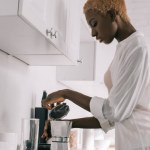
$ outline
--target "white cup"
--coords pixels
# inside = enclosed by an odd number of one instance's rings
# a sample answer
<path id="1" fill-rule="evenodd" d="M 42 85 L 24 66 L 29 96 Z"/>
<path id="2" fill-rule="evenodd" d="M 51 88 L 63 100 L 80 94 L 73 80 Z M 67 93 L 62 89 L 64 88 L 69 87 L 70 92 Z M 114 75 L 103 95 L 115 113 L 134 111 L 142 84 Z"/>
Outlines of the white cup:
<path id="1" fill-rule="evenodd" d="M 5 150 L 17 150 L 17 134 L 15 133 L 0 133 L 0 139 L 1 145 L 0 150 L 2 149 L 1 146 L 2 148 L 5 144 Z"/>

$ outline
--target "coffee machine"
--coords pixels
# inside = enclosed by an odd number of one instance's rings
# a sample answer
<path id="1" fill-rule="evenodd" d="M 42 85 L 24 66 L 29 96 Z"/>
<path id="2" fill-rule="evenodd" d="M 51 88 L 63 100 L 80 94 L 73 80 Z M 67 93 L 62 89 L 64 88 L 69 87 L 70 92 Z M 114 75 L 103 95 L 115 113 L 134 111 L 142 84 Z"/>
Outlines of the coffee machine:
<path id="1" fill-rule="evenodd" d="M 38 107 L 35 108 L 35 118 L 38 118 L 40 121 L 39 139 L 38 150 L 69 150 L 69 134 L 72 126 L 72 122 L 70 121 L 65 121 L 60 119 L 64 118 L 67 115 L 70 110 L 68 105 L 65 103 L 61 103 L 53 108 L 49 113 L 50 125 L 48 130 L 48 134 L 52 136 L 49 137 L 53 137 L 50 139 L 51 143 L 52 144 L 47 144 L 46 140 L 41 138 L 41 136 L 43 133 L 45 122 L 48 118 L 48 111 L 46 108 Z M 47 95 L 46 91 L 43 91 L 42 101 L 44 99 L 46 99 Z"/>
<path id="2" fill-rule="evenodd" d="M 41 138 L 41 136 L 42 136 L 45 124 L 45 122 L 48 118 L 48 110 L 46 108 L 40 107 L 36 107 L 35 110 L 35 118 L 39 119 L 39 131 L 38 150 L 50 150 L 50 144 L 47 144 L 45 139 Z M 43 91 L 42 100 L 46 99 L 47 95 L 47 92 L 45 91 Z M 50 128 L 48 129 L 49 131 L 50 134 Z"/>
<path id="3" fill-rule="evenodd" d="M 51 124 L 51 133 L 52 135 L 51 150 L 70 150 L 69 141 L 69 136 L 72 125 L 72 122 L 70 121 L 56 120 L 52 120 L 50 124 Z"/>

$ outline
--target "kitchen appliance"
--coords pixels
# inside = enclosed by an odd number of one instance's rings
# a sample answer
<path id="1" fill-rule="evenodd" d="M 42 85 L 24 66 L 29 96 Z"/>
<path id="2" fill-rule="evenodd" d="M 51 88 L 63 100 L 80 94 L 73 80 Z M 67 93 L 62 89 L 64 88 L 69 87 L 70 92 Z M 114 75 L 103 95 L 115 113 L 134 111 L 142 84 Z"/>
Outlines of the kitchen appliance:
<path id="1" fill-rule="evenodd" d="M 46 140 L 42 138 L 41 137 L 43 133 L 45 124 L 45 122 L 48 118 L 48 110 L 45 108 L 40 107 L 36 107 L 35 110 L 35 118 L 39 119 L 39 139 L 38 143 L 41 144 L 46 143 Z"/>
<path id="2" fill-rule="evenodd" d="M 35 107 L 35 118 L 39 119 L 39 135 L 37 136 L 39 136 L 38 140 L 39 138 L 38 143 L 38 150 L 50 150 L 50 144 L 47 144 L 45 139 L 41 138 L 41 137 L 43 133 L 46 119 L 47 121 L 48 119 L 48 110 L 46 108 L 40 107 Z M 43 91 L 42 100 L 46 99 L 47 95 L 47 93 L 45 90 Z M 50 128 L 48 130 L 50 131 Z M 51 132 L 49 132 L 49 133 L 50 134 Z"/>
<path id="3" fill-rule="evenodd" d="M 69 141 L 69 136 L 72 125 L 72 122 L 70 121 L 53 120 L 50 122 L 51 126 L 52 141 L 51 144 L 51 150 L 70 150 Z"/>
<path id="4" fill-rule="evenodd" d="M 39 129 L 39 135 L 38 150 L 68 150 L 68 140 L 69 134 L 72 124 L 71 122 L 67 121 L 60 121 L 60 119 L 61 119 L 67 115 L 69 111 L 70 110 L 68 105 L 65 103 L 61 103 L 53 108 L 49 113 L 50 123 L 48 130 L 49 137 L 51 137 L 52 132 L 54 134 L 51 141 L 54 141 L 50 143 L 52 144 L 47 144 L 46 140 L 41 138 L 42 135 L 44 130 L 45 122 L 47 119 L 48 121 L 48 111 L 46 108 L 40 107 L 36 107 L 35 110 L 35 118 L 37 118 L 40 120 Z M 42 101 L 44 99 L 46 99 L 47 95 L 46 91 L 43 91 Z M 53 127 L 53 131 L 52 131 L 52 127 Z"/>
<path id="5" fill-rule="evenodd" d="M 46 141 L 46 140 L 42 138 L 41 137 L 43 133 L 45 124 L 45 121 L 48 120 L 48 110 L 46 108 L 40 107 L 35 107 L 35 118 L 39 119 L 40 123 L 39 121 L 39 139 L 38 143 L 42 145 L 47 142 Z M 42 100 L 46 99 L 47 95 L 47 93 L 44 89 L 41 102 L 42 102 Z"/>
<path id="6" fill-rule="evenodd" d="M 52 120 L 50 121 L 51 131 L 50 130 L 52 138 L 51 141 L 51 150 L 68 150 L 70 149 L 69 142 L 69 134 L 72 126 L 72 122 L 70 121 L 64 121 L 59 119 L 61 119 L 67 115 L 69 111 L 70 110 L 68 105 L 65 103 L 61 103 L 63 104 L 60 104 L 56 106 L 50 111 L 49 116 L 49 118 Z"/>

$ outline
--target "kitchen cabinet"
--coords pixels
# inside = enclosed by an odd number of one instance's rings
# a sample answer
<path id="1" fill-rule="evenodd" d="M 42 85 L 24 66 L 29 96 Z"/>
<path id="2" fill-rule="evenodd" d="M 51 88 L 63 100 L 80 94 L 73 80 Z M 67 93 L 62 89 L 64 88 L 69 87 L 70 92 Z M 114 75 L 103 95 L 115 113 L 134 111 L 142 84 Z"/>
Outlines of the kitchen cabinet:
<path id="1" fill-rule="evenodd" d="M 81 11 L 80 6 L 80 0 L 73 1 L 75 0 L 0 0 L 0 26 L 1 26 L 0 30 L 1 34 L 0 35 L 0 49 L 10 54 L 31 65 L 72 65 L 77 64 L 77 60 L 79 56 L 79 52 L 80 20 Z M 77 29 L 77 32 L 73 31 Z M 45 59 L 46 57 L 46 61 L 42 61 Z"/>
<path id="2" fill-rule="evenodd" d="M 95 72 L 96 52 L 96 43 L 95 38 L 92 37 L 90 31 L 91 33 L 91 30 L 87 24 L 86 20 L 84 15 L 83 14 L 81 19 L 80 34 L 80 45 L 79 50 L 80 48 L 79 54 L 78 65 L 74 66 L 57 66 L 56 69 L 56 77 L 58 81 L 93 81 L 95 78 Z"/>
<path id="3" fill-rule="evenodd" d="M 93 81 L 95 77 L 95 42 L 81 42 L 80 45 L 80 61 L 79 61 L 77 66 L 57 66 L 56 71 L 56 76 L 58 81 Z"/>
<path id="4" fill-rule="evenodd" d="M 67 45 L 67 52 L 66 50 L 67 56 L 74 62 L 77 66 L 79 58 L 80 44 L 80 35 L 81 31 L 80 33 L 81 21 L 81 17 L 82 11 L 81 13 L 82 8 L 81 1 L 79 0 L 68 0 L 69 4 L 68 23 L 67 21 L 67 35 L 66 39 Z"/>
<path id="5" fill-rule="evenodd" d="M 20 0 L 19 5 L 19 16 L 40 32 L 53 44 L 61 51 L 65 51 L 65 36 L 66 30 L 67 16 L 69 4 L 67 8 L 67 0 L 24 0 Z"/>

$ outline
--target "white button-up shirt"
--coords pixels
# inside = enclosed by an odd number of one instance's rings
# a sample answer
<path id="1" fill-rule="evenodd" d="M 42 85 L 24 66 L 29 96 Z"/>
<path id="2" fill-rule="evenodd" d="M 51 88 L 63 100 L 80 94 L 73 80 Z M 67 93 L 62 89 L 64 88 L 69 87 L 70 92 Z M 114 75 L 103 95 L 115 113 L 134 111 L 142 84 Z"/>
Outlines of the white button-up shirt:
<path id="1" fill-rule="evenodd" d="M 94 97 L 91 99 L 90 106 L 91 113 L 98 119 L 103 130 L 106 132 L 115 126 L 115 140 L 116 150 L 150 150 L 150 63 L 149 54 L 144 38 L 143 34 L 137 31 L 131 35 L 126 39 L 120 42 L 117 46 L 116 52 L 113 60 L 105 76 L 105 83 L 108 88 L 109 93 L 109 97 L 106 99 L 98 97 Z"/>

